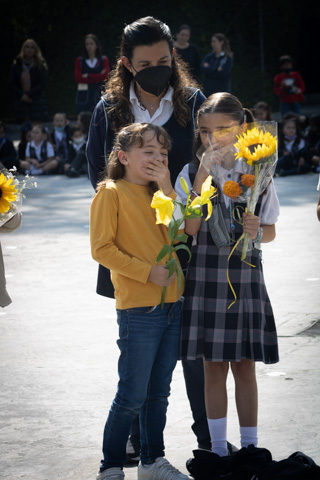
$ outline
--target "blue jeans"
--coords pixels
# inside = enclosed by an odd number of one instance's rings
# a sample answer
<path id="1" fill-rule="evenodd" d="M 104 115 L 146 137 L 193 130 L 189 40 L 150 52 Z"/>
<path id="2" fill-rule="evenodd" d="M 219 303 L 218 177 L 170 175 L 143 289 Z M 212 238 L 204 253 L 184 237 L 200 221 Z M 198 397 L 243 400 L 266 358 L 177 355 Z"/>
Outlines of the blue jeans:
<path id="1" fill-rule="evenodd" d="M 299 102 L 291 102 L 293 103 L 285 102 L 280 102 L 280 108 L 281 118 L 288 113 L 291 112 L 295 113 L 299 115 L 301 114 L 301 106 Z"/>
<path id="2" fill-rule="evenodd" d="M 117 343 L 120 350 L 118 365 L 119 382 L 116 395 L 113 401 L 104 430 L 103 449 L 104 458 L 101 463 L 100 471 L 114 467 L 123 467 L 126 460 L 126 445 L 132 423 L 136 415 L 140 414 L 140 434 L 141 450 L 140 457 L 143 464 L 153 463 L 157 457 L 164 457 L 164 450 L 163 433 L 166 421 L 166 414 L 172 374 L 177 362 L 179 343 L 181 301 L 171 304 L 166 303 L 162 311 L 158 305 L 153 311 L 148 307 L 135 308 L 124 310 L 117 310 L 117 317 L 119 328 L 119 339 Z"/>

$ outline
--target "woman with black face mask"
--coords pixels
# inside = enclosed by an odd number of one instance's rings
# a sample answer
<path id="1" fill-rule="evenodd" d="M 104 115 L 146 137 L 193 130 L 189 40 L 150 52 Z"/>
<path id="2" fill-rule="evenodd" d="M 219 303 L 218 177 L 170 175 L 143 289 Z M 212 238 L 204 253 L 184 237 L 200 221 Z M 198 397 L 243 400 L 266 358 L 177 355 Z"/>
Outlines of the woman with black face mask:
<path id="1" fill-rule="evenodd" d="M 144 17 L 125 27 L 123 31 L 119 57 L 116 66 L 109 76 L 103 96 L 93 112 L 87 145 L 87 152 L 89 176 L 94 189 L 105 173 L 106 165 L 112 148 L 116 132 L 122 127 L 131 123 L 151 123 L 162 127 L 168 132 L 172 142 L 172 147 L 169 153 L 169 168 L 173 184 L 184 165 L 192 160 L 193 143 L 195 132 L 194 117 L 205 98 L 186 69 L 174 54 L 173 40 L 169 27 L 162 22 L 152 17 Z M 207 425 L 204 400 L 203 367 L 202 361 L 184 361 L 183 366 L 187 391 L 194 419 L 193 430 L 197 438 L 199 446 L 210 448 L 210 438 Z M 114 294 L 109 270 L 99 265 L 97 293 L 112 298 Z M 131 456 L 136 458 L 139 454 L 139 432 L 132 430 L 130 438 L 133 445 Z M 99 478 L 103 478 L 102 471 Z"/>
<path id="2" fill-rule="evenodd" d="M 87 153 L 90 179 L 94 188 L 105 171 L 106 162 L 112 148 L 115 133 L 122 127 L 128 124 L 141 122 L 151 123 L 164 127 L 170 135 L 172 142 L 172 149 L 169 155 L 169 167 L 173 184 L 182 167 L 192 159 L 192 145 L 194 134 L 194 116 L 205 98 L 188 72 L 179 60 L 174 56 L 173 40 L 169 27 L 162 22 L 152 17 L 144 17 L 125 27 L 123 32 L 119 56 L 116 66 L 109 76 L 103 96 L 96 107 L 92 118 L 87 147 Z"/>
<path id="3" fill-rule="evenodd" d="M 292 112 L 300 115 L 301 111 L 301 104 L 304 100 L 305 85 L 303 79 L 298 71 L 293 71 L 293 59 L 288 55 L 284 55 L 280 57 L 279 62 L 281 73 L 278 73 L 274 78 L 274 91 L 275 95 L 279 96 L 280 102 L 280 110 L 281 118 L 283 118 L 287 113 Z"/>

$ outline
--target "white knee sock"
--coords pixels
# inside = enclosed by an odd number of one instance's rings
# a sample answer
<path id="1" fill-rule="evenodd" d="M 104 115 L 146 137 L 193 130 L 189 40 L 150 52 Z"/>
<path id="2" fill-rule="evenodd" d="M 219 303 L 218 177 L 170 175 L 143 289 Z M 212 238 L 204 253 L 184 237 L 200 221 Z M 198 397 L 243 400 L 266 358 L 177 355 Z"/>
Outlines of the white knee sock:
<path id="1" fill-rule="evenodd" d="M 258 426 L 252 427 L 240 427 L 241 447 L 247 447 L 251 444 L 253 444 L 256 448 L 258 444 L 257 427 Z"/>
<path id="2" fill-rule="evenodd" d="M 216 419 L 207 419 L 211 439 L 212 447 L 212 452 L 213 452 L 220 456 L 228 456 L 227 439 L 227 417 Z"/>

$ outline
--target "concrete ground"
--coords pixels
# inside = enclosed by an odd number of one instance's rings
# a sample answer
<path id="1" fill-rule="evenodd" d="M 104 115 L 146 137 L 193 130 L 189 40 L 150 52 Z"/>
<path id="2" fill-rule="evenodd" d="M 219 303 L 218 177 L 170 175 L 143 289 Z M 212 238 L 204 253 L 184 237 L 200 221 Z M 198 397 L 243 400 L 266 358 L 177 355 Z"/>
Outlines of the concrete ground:
<path id="1" fill-rule="evenodd" d="M 90 257 L 88 213 L 93 191 L 87 178 L 69 179 L 62 176 L 45 176 L 37 178 L 38 188 L 27 191 L 23 206 L 23 224 L 19 230 L 1 238 L 6 270 L 7 284 L 13 303 L 0 311 L 0 478 L 31 480 L 93 480 L 100 464 L 102 436 L 105 420 L 117 385 L 117 331 L 114 301 L 98 296 L 95 292 L 97 265 Z M 268 448 L 277 461 L 299 450 L 310 456 L 320 465 L 320 375 L 320 336 L 320 273 L 319 246 L 320 224 L 316 216 L 316 206 L 319 194 L 316 190 L 318 175 L 312 174 L 306 176 L 277 178 L 275 182 L 281 205 L 281 214 L 277 227 L 277 240 L 264 247 L 264 265 L 266 281 L 275 313 L 279 337 L 280 363 L 270 366 L 256 364 L 259 389 L 259 445 Z M 181 366 L 179 362 L 173 378 L 165 438 L 167 459 L 186 474 L 185 464 L 197 443 L 190 427 L 192 420 L 185 389 Z M 229 402 L 228 440 L 239 446 L 238 425 L 234 402 L 234 385 L 230 375 L 228 382 Z M 125 469 L 127 480 L 136 479 L 136 468 Z"/>

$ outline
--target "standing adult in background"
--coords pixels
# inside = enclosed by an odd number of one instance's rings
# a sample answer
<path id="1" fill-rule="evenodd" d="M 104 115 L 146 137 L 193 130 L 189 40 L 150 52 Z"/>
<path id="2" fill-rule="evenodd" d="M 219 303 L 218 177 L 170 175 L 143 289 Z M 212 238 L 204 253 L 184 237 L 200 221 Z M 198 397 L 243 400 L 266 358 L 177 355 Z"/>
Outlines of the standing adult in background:
<path id="1" fill-rule="evenodd" d="M 47 104 L 45 94 L 45 90 L 48 67 L 39 47 L 33 39 L 27 39 L 23 44 L 20 52 L 15 59 L 11 68 L 10 77 L 10 85 L 15 97 L 15 122 L 20 124 L 30 120 L 43 122 L 48 120 Z"/>
<path id="2" fill-rule="evenodd" d="M 233 54 L 230 49 L 229 41 L 225 35 L 221 33 L 217 33 L 212 36 L 211 43 L 212 53 L 207 54 L 204 58 L 201 64 L 201 71 L 204 77 L 204 93 L 207 97 L 214 93 L 221 92 L 226 92 L 231 93 L 231 74 L 233 62 Z"/>
<path id="3" fill-rule="evenodd" d="M 179 27 L 175 36 L 176 38 L 174 45 L 175 50 L 180 56 L 187 64 L 193 77 L 198 81 L 200 80 L 200 69 L 201 59 L 197 48 L 194 44 L 190 43 L 191 29 L 189 25 L 184 24 Z"/>
<path id="4" fill-rule="evenodd" d="M 92 112 L 96 105 L 100 96 L 102 84 L 108 78 L 109 70 L 109 62 L 108 57 L 102 54 L 102 47 L 96 35 L 92 34 L 86 34 L 84 41 L 84 54 L 76 59 L 75 68 L 75 79 L 78 85 L 77 87 L 76 104 L 76 114 L 86 110 Z"/>
<path id="5" fill-rule="evenodd" d="M 274 91 L 275 95 L 279 96 L 280 102 L 280 108 L 281 118 L 283 118 L 287 113 L 292 112 L 300 115 L 301 111 L 301 104 L 304 100 L 305 84 L 299 72 L 293 70 L 293 59 L 288 55 L 282 55 L 279 60 L 279 64 L 281 72 L 274 77 Z"/>
<path id="6" fill-rule="evenodd" d="M 150 123 L 163 127 L 170 135 L 172 146 L 168 159 L 172 182 L 174 182 L 184 165 L 192 160 L 192 150 L 195 133 L 195 115 L 205 98 L 179 58 L 175 58 L 172 35 L 168 26 L 159 20 L 149 16 L 140 19 L 126 26 L 123 31 L 119 57 L 115 68 L 110 74 L 104 95 L 94 110 L 90 127 L 87 149 L 89 176 L 94 189 L 105 173 L 106 163 L 112 149 L 116 132 L 122 127 L 131 123 Z M 192 428 L 200 445 L 210 447 L 210 438 L 205 414 L 203 361 L 185 361 L 183 365 L 187 391 L 194 420 Z M 113 298 L 114 293 L 109 270 L 100 265 L 98 277 L 97 294 Z M 131 431 L 132 455 L 135 459 L 139 454 L 138 446 L 135 440 L 135 433 Z"/>

